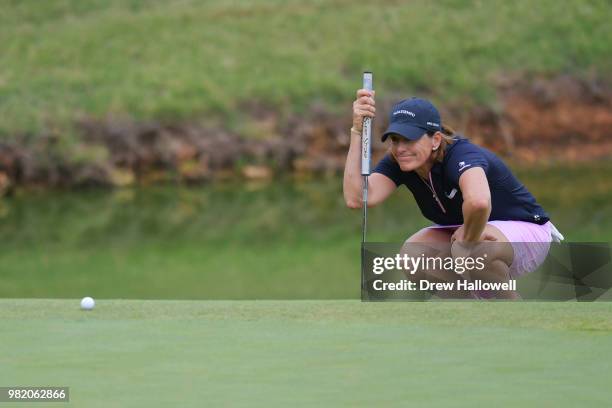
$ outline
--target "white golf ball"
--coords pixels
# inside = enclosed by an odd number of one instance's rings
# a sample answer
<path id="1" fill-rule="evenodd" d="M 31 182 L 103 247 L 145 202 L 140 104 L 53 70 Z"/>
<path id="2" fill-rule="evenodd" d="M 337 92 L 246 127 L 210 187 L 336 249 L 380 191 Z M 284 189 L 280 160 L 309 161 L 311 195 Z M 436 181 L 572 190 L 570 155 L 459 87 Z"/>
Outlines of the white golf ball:
<path id="1" fill-rule="evenodd" d="M 81 301 L 81 309 L 86 310 L 91 310 L 94 308 L 95 304 L 95 302 L 93 298 L 89 297 L 84 297 Z"/>

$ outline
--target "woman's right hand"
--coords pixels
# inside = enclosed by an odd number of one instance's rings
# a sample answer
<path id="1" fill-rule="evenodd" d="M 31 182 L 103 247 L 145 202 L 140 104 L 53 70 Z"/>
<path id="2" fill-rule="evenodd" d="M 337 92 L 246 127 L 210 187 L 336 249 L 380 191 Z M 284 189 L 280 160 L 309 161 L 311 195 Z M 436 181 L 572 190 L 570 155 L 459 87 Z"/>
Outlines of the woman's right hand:
<path id="1" fill-rule="evenodd" d="M 353 104 L 353 128 L 356 132 L 361 133 L 363 124 L 364 117 L 375 118 L 375 103 L 374 98 L 375 92 L 364 89 L 359 89 L 356 94 L 356 99 Z"/>

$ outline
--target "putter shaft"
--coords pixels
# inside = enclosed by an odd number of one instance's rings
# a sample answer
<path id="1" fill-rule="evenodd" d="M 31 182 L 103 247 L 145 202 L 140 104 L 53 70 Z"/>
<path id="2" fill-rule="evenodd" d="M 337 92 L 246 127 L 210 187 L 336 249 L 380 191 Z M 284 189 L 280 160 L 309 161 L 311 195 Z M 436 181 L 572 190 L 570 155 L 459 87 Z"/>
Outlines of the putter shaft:
<path id="1" fill-rule="evenodd" d="M 366 174 L 363 178 L 364 185 L 363 188 L 363 216 L 362 223 L 363 221 L 362 230 L 362 243 L 366 242 L 367 217 L 367 212 L 368 190 L 368 177 Z"/>

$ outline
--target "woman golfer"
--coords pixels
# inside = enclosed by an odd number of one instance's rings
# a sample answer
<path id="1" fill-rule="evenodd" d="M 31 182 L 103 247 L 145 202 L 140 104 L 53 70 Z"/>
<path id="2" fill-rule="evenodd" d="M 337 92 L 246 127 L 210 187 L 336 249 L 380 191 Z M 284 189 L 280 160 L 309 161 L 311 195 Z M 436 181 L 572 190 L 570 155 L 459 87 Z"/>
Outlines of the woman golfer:
<path id="1" fill-rule="evenodd" d="M 411 191 L 423 215 L 435 224 L 415 233 L 408 238 L 404 247 L 410 252 L 411 243 L 445 244 L 453 256 L 473 254 L 481 242 L 496 242 L 487 246 L 488 264 L 479 277 L 472 271 L 469 279 L 485 279 L 490 282 L 503 282 L 534 270 L 545 260 L 551 241 L 563 238 L 551 223 L 547 214 L 524 185 L 519 182 L 509 169 L 495 154 L 473 143 L 442 124 L 439 112 L 431 102 L 416 97 L 399 101 L 390 112 L 389 126 L 382 136 L 383 141 L 391 139 L 389 151 L 377 165 L 368 179 L 369 195 L 367 205 L 373 207 L 383 202 L 398 187 L 404 185 Z M 353 105 L 353 123 L 350 146 L 345 167 L 343 187 L 345 201 L 349 208 L 362 208 L 362 178 L 360 172 L 360 141 L 363 117 L 375 117 L 374 92 L 360 89 Z M 430 271 L 424 271 L 426 279 L 451 280 L 456 281 L 458 275 L 450 276 L 448 271 Z M 471 292 L 458 295 L 472 297 L 490 297 L 492 294 Z M 518 296 L 512 291 L 496 293 L 492 296 L 510 298 Z"/>

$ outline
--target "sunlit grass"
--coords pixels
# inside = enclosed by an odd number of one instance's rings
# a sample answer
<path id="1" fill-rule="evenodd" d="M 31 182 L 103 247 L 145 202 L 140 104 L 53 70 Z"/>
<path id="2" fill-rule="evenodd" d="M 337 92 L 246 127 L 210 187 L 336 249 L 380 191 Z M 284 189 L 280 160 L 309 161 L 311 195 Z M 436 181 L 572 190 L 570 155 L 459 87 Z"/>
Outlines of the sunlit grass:
<path id="1" fill-rule="evenodd" d="M 611 303 L 362 303 L 358 301 L 179 301 L 100 300 L 92 312 L 78 310 L 78 299 L 1 299 L 0 304 L 0 363 L 0 382 L 4 384 L 60 384 L 70 387 L 70 406 L 82 407 L 133 406 L 190 406 L 315 406 L 442 406 L 465 407 L 498 405 L 507 406 L 540 406 L 543 400 L 556 407 L 605 406 L 611 398 L 608 354 L 611 352 Z M 508 393 L 508 385 L 520 385 L 520 392 Z"/>

